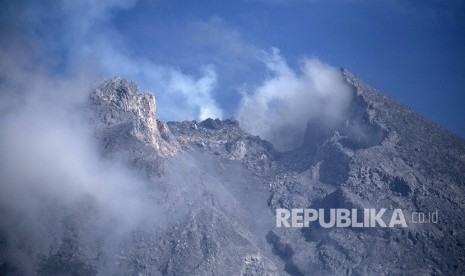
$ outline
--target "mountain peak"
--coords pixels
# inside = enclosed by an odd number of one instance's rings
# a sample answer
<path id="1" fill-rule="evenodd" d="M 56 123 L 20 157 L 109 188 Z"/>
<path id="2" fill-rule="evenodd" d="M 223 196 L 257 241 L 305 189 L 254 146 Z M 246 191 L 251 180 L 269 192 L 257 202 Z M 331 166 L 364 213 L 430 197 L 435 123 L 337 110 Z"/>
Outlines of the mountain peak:
<path id="1" fill-rule="evenodd" d="M 131 81 L 118 77 L 106 81 L 94 91 L 94 99 L 96 98 L 100 101 L 107 103 L 115 108 L 119 108 L 123 110 L 132 112 L 140 118 L 145 120 L 149 126 L 156 127 L 156 112 L 155 97 L 150 93 L 141 93 L 137 84 Z"/>
<path id="2" fill-rule="evenodd" d="M 136 83 L 117 76 L 104 82 L 93 91 L 90 96 L 91 106 L 97 117 L 98 131 L 108 136 L 108 140 L 115 141 L 123 139 L 133 138 L 155 149 L 158 154 L 163 156 L 176 154 L 177 150 L 177 144 L 170 140 L 171 135 L 165 123 L 156 120 L 156 109 L 155 98 L 152 93 L 142 93 Z M 122 128 L 128 136 L 118 137 L 112 134 L 117 132 L 121 132 Z"/>
<path id="3" fill-rule="evenodd" d="M 248 275 L 307 275 L 314 272 L 323 275 L 386 275 L 395 274 L 464 275 L 464 257 L 465 221 L 463 216 L 465 172 L 465 142 L 418 115 L 405 106 L 371 88 L 345 69 L 342 73 L 351 88 L 352 96 L 343 118 L 329 126 L 316 119 L 307 122 L 303 146 L 291 151 L 278 151 L 267 141 L 243 131 L 237 121 L 209 119 L 202 122 L 190 121 L 165 123 L 157 121 L 154 94 L 140 92 L 136 84 L 118 77 L 105 81 L 90 94 L 89 105 L 100 153 L 124 161 L 142 181 L 136 188 L 134 181 L 123 179 L 121 185 L 94 185 L 96 179 L 107 178 L 106 174 L 97 178 L 91 177 L 83 192 L 85 196 L 104 192 L 103 196 L 95 198 L 96 206 L 107 204 L 107 197 L 111 202 L 108 219 L 104 211 L 101 216 L 88 206 L 88 201 L 75 201 L 67 209 L 61 204 L 41 206 L 38 211 L 46 210 L 47 218 L 63 217 L 64 235 L 58 237 L 56 229 L 43 227 L 53 234 L 47 239 L 56 241 L 38 253 L 24 253 L 28 260 L 49 276 L 65 271 L 76 274 L 91 268 L 100 274 L 120 270 L 122 274 L 169 275 L 243 274 Z M 439 223 L 416 223 L 410 220 L 407 227 L 323 227 L 315 221 L 307 227 L 275 227 L 273 213 L 282 209 L 309 209 L 330 211 L 338 208 L 357 212 L 367 210 L 402 210 L 408 220 L 415 214 L 439 214 Z M 17 241 L 16 228 L 0 232 L 0 274 L 16 263 L 4 258 L 3 251 L 15 256 L 16 252 L 9 249 L 9 241 Z M 129 227 L 124 220 L 118 229 L 132 229 L 115 235 L 106 228 L 94 228 L 126 214 L 142 220 Z M 126 201 L 144 203 L 141 208 L 126 210 Z M 17 213 L 11 213 L 8 225 L 17 225 Z M 120 190 L 125 196 L 112 197 L 113 191 Z M 128 193 L 134 186 L 140 193 Z M 85 220 L 74 220 L 75 213 Z M 5 206 L 0 203 L 0 211 L 6 212 Z M 108 184 L 117 177 L 110 175 Z M 64 153 L 75 154 L 75 148 Z M 38 169 L 39 179 L 45 175 Z M 102 257 L 96 258 L 94 252 L 98 252 Z"/>

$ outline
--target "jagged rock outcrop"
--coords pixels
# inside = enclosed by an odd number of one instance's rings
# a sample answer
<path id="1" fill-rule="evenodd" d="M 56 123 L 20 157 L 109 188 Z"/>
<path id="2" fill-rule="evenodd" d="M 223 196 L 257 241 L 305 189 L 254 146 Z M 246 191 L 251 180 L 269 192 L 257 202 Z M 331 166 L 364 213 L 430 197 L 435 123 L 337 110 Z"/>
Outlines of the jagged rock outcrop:
<path id="1" fill-rule="evenodd" d="M 244 147 L 234 155 L 235 141 L 247 141 L 261 146 L 253 146 L 253 153 L 260 151 L 271 155 L 272 146 L 268 143 L 244 133 L 234 121 L 207 120 L 201 123 L 192 122 L 174 123 L 167 123 L 155 120 L 155 108 L 153 94 L 141 94 L 134 83 L 116 78 L 103 83 L 90 95 L 90 111 L 96 115 L 93 123 L 104 154 L 111 157 L 115 155 L 124 157 L 133 168 L 145 175 L 154 192 L 162 195 L 154 198 L 168 214 L 177 218 L 166 222 L 166 229 L 155 232 L 138 231 L 136 239 L 128 238 L 127 246 L 123 246 L 124 259 L 118 259 L 118 265 L 123 274 L 170 275 L 193 275 L 236 274 L 242 271 L 246 275 L 260 275 L 265 272 L 269 275 L 279 275 L 273 255 L 265 251 L 266 243 L 259 244 L 260 236 L 249 220 L 254 220 L 247 208 L 256 203 L 250 199 L 242 199 L 243 190 L 250 189 L 255 199 L 260 198 L 261 205 L 258 211 L 269 216 L 269 223 L 273 224 L 272 214 L 266 207 L 267 191 L 261 187 L 258 178 L 244 168 L 233 162 L 245 157 Z M 263 164 L 261 171 L 270 169 Z M 266 156 L 260 156 L 264 163 Z M 242 176 L 235 180 L 235 174 Z M 219 163 L 214 160 L 226 159 Z"/>
<path id="2" fill-rule="evenodd" d="M 97 117 L 95 121 L 97 125 L 96 129 L 106 149 L 110 152 L 114 149 L 125 149 L 124 145 L 129 144 L 128 139 L 133 139 L 143 144 L 142 147 L 146 147 L 153 148 L 158 155 L 163 156 L 174 156 L 179 149 L 176 142 L 172 137 L 165 123 L 156 120 L 156 107 L 154 95 L 150 93 L 142 94 L 136 84 L 130 81 L 117 77 L 107 81 L 94 90 L 90 96 L 90 107 Z"/>

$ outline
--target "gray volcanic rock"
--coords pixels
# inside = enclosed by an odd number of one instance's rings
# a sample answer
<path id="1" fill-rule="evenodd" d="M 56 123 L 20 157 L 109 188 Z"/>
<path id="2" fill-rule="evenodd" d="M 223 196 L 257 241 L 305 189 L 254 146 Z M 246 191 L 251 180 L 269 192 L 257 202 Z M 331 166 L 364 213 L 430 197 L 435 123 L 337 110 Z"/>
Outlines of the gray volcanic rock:
<path id="1" fill-rule="evenodd" d="M 414 113 L 406 107 L 380 94 L 360 81 L 347 71 L 343 71 L 346 80 L 353 87 L 356 112 L 351 112 L 345 125 L 336 127 L 332 136 L 322 137 L 320 133 L 314 134 L 310 133 L 315 127 L 310 124 L 304 148 L 296 150 L 300 152 L 307 150 L 313 155 L 310 167 L 291 172 L 293 178 L 277 176 L 275 190 L 271 203 L 272 207 L 300 208 L 304 207 L 321 208 L 386 208 L 390 209 L 401 208 L 408 214 L 418 211 L 431 212 L 438 210 L 440 223 L 436 224 L 413 224 L 406 228 L 378 229 L 337 228 L 327 229 L 315 227 L 305 228 L 298 234 L 291 230 L 274 229 L 271 240 L 278 249 L 287 246 L 292 249 L 285 259 L 297 274 L 308 274 L 315 270 L 325 274 L 387 275 L 396 274 L 431 274 L 460 275 L 464 273 L 463 226 L 465 222 L 463 216 L 465 165 L 464 159 L 465 145 L 463 140 Z M 358 124 L 362 139 L 350 132 L 353 124 Z M 355 114 L 356 122 L 351 118 Z M 301 175 L 308 175 L 305 180 Z"/>
<path id="2" fill-rule="evenodd" d="M 401 275 L 408 274 L 431 275 L 465 275 L 465 220 L 463 216 L 465 204 L 465 141 L 418 115 L 406 107 L 382 95 L 345 70 L 340 70 L 346 81 L 352 87 L 353 95 L 347 118 L 341 123 L 327 127 L 314 120 L 308 123 L 303 145 L 289 152 L 279 152 L 268 142 L 244 132 L 236 121 L 208 119 L 202 122 L 190 121 L 165 123 L 156 120 L 154 96 L 150 94 L 141 94 L 134 83 L 118 78 L 107 81 L 92 92 L 89 101 L 89 109 L 102 153 L 108 159 L 120 158 L 145 180 L 150 192 L 148 196 L 167 216 L 159 226 L 147 223 L 121 237 L 109 253 L 104 253 L 103 245 L 98 243 L 92 248 L 83 248 L 73 231 L 82 227 L 83 221 L 71 222 L 70 233 L 56 254 L 43 253 L 42 262 L 37 264 L 38 271 L 45 275 L 58 275 L 62 273 L 77 275 L 107 274 L 126 275 Z M 275 208 L 372 208 L 403 209 L 407 217 L 413 212 L 439 212 L 439 223 L 411 224 L 406 228 L 323 228 L 313 224 L 308 228 L 275 228 Z M 0 252 L 0 273 L 15 271 Z M 0 235 L 0 248 L 3 241 Z"/>
<path id="3" fill-rule="evenodd" d="M 173 219 L 168 221 L 162 230 L 139 230 L 136 237 L 127 237 L 126 245 L 120 249 L 125 252 L 123 260 L 118 260 L 118 270 L 123 274 L 164 275 L 197 275 L 236 274 L 242 271 L 244 275 L 279 275 L 275 258 L 264 238 L 267 231 L 254 227 L 254 215 L 268 216 L 267 223 L 271 228 L 275 220 L 267 206 L 268 191 L 262 187 L 261 181 L 243 166 L 235 163 L 236 159 L 244 158 L 240 151 L 236 154 L 230 154 L 233 150 L 233 140 L 250 139 L 262 145 L 260 150 L 267 153 L 273 147 L 269 144 L 242 132 L 236 122 L 230 121 L 223 122 L 211 119 L 198 124 L 194 122 L 174 124 L 156 121 L 154 100 L 152 94 L 141 94 L 134 83 L 116 78 L 106 82 L 92 93 L 90 99 L 90 109 L 96 115 L 94 123 L 104 154 L 108 156 L 122 156 L 131 167 L 145 175 L 154 193 L 164 193 L 153 198 Z M 248 208 L 256 208 L 257 212 L 249 212 Z M 250 194 L 252 198 L 243 197 L 246 192 Z M 183 138 L 182 133 L 188 134 Z"/>
<path id="4" fill-rule="evenodd" d="M 103 147 L 110 152 L 114 149 L 127 149 L 128 139 L 141 144 L 137 147 L 152 148 L 159 156 L 172 156 L 177 152 L 178 148 L 176 142 L 172 138 L 164 122 L 158 122 L 155 115 L 156 109 L 154 95 L 149 93 L 142 94 L 135 83 L 117 77 L 106 82 L 97 88 L 91 95 L 90 100 L 91 102 L 90 107 L 96 116 L 95 124 L 97 132 L 103 143 Z"/>

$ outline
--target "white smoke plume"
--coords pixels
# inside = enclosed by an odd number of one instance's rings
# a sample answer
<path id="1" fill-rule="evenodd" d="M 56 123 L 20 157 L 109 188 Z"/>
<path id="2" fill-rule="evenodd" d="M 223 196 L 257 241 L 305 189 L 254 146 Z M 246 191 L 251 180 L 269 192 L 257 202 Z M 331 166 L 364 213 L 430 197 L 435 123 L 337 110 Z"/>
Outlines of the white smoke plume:
<path id="1" fill-rule="evenodd" d="M 215 67 L 210 64 L 199 64 L 198 74 L 186 73 L 180 69 L 164 65 L 135 55 L 128 50 L 128 46 L 131 42 L 121 35 L 119 31 L 109 23 L 117 13 L 134 7 L 138 1 L 104 0 L 105 1 L 86 0 L 84 1 L 46 1 L 40 4 L 29 1 L 13 7 L 15 13 L 19 13 L 19 24 L 31 34 L 33 40 L 41 46 L 48 63 L 62 70 L 66 68 L 73 68 L 84 59 L 93 60 L 100 70 L 101 75 L 110 78 L 119 75 L 137 82 L 145 90 L 149 90 L 155 93 L 160 106 L 164 106 L 159 111 L 158 117 L 173 120 L 203 120 L 209 117 L 223 119 L 223 112 L 215 100 L 214 95 L 217 83 L 217 75 Z M 56 23 L 50 27 L 50 22 Z"/>
<path id="2" fill-rule="evenodd" d="M 11 79 L 4 80 L 0 86 L 1 91 L 0 148 L 0 209 L 2 213 L 0 224 L 0 236 L 5 239 L 3 249 L 8 248 L 7 261 L 21 269 L 18 273 L 26 275 L 34 274 L 33 261 L 37 254 L 53 253 L 59 248 L 65 233 L 76 232 L 83 248 L 92 246 L 96 240 L 118 242 L 118 236 L 125 234 L 151 219 L 153 225 L 158 225 L 162 217 L 159 206 L 149 200 L 147 187 L 145 182 L 118 162 L 103 159 L 100 155 L 84 110 L 90 85 L 86 74 L 57 79 L 35 69 L 26 72 L 9 66 L 7 71 L 20 77 L 21 83 Z M 65 224 L 69 220 L 76 220 L 76 223 Z M 113 255 L 105 251 L 105 256 Z"/>
<path id="3" fill-rule="evenodd" d="M 294 149 L 302 145 L 307 123 L 311 120 L 320 120 L 323 125 L 330 125 L 342 120 L 350 102 L 351 96 L 350 88 L 344 81 L 340 72 L 335 68 L 316 59 L 303 58 L 299 70 L 293 70 L 281 56 L 278 49 L 273 48 L 270 53 L 265 53 L 263 60 L 272 74 L 264 82 L 249 93 L 245 92 L 235 117 L 243 129 L 270 142 L 279 150 L 285 151 Z"/>
<path id="4" fill-rule="evenodd" d="M 69 72 L 53 72 L 49 67 L 47 56 L 31 37 L 25 34 L 19 22 L 10 21 L 2 25 L 0 47 L 0 211 L 2 215 L 0 222 L 0 261 L 13 267 L 18 275 L 33 275 L 37 273 L 38 258 L 45 258 L 59 251 L 68 235 L 75 234 L 80 243 L 80 251 L 74 253 L 92 257 L 98 245 L 101 264 L 99 273 L 108 274 L 115 264 L 106 260 L 115 255 L 113 249 L 121 241 L 121 237 L 145 225 L 156 227 L 164 225 L 161 207 L 151 197 L 146 181 L 128 169 L 119 160 L 108 160 L 101 157 L 85 109 L 89 93 L 100 67 L 95 61 L 84 60 L 74 62 Z M 103 9 L 95 9 L 102 17 L 107 8 L 102 4 Z M 31 15 L 32 10 L 24 10 L 26 14 Z M 32 17 L 27 20 L 39 20 Z M 89 27 L 83 27 L 84 32 Z"/>

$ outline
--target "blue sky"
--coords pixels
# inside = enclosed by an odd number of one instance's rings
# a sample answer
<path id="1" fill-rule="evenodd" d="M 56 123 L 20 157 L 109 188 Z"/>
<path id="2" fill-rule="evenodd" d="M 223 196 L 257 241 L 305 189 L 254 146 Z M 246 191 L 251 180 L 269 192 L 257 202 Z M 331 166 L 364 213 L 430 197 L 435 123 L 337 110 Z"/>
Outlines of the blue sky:
<path id="1" fill-rule="evenodd" d="M 291 68 L 298 68 L 304 58 L 316 58 L 333 66 L 346 68 L 369 84 L 435 122 L 465 137 L 465 69 L 465 5 L 461 1 L 427 0 L 423 1 L 377 0 L 372 1 L 352 0 L 335 1 L 309 0 L 253 0 L 235 1 L 201 0 L 197 1 L 161 0 L 154 1 L 86 0 L 72 3 L 68 2 L 45 1 L 41 3 L 24 1 L 18 4 L 8 4 L 2 13 L 2 34 L 21 33 L 36 47 L 47 68 L 59 74 L 70 71 L 85 60 L 99 68 L 98 72 L 108 77 L 117 74 L 137 81 L 144 90 L 154 91 L 158 102 L 159 117 L 166 120 L 194 119 L 209 115 L 227 118 L 234 114 L 243 94 L 260 84 L 270 75 L 262 58 L 276 48 Z"/>

